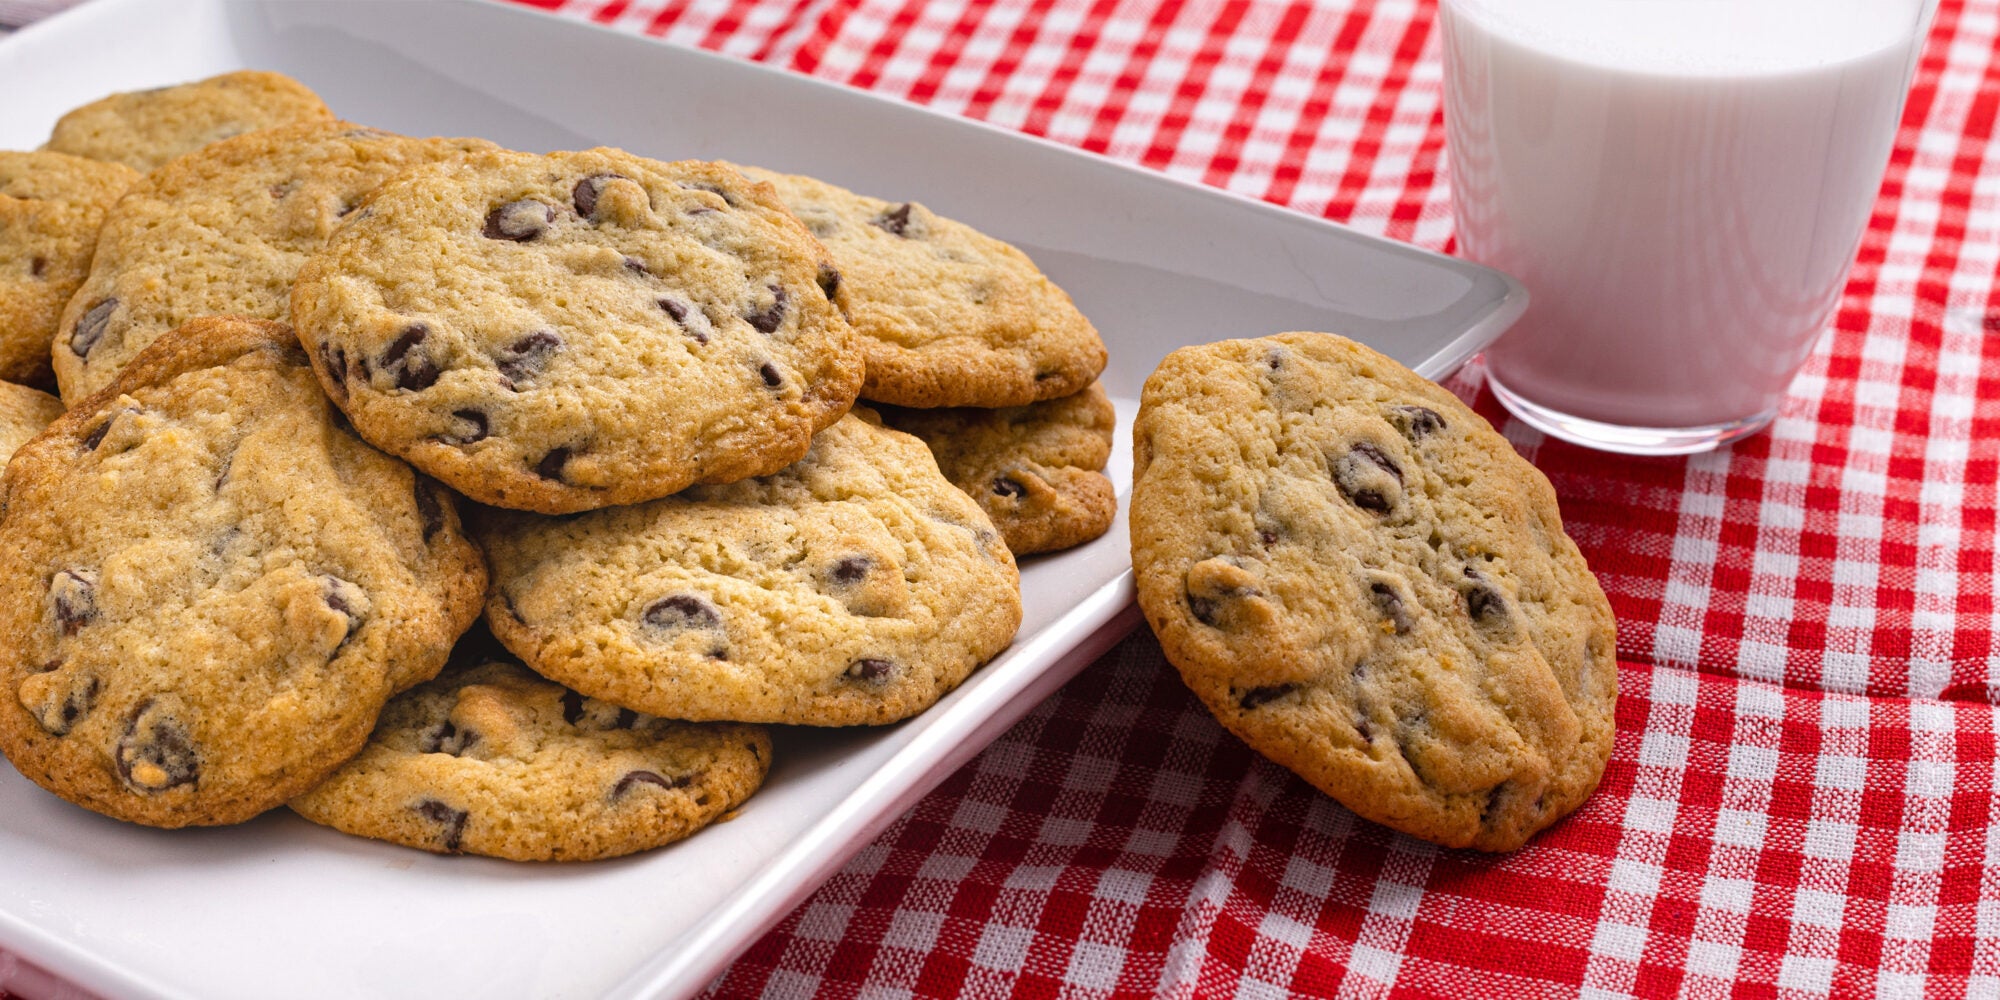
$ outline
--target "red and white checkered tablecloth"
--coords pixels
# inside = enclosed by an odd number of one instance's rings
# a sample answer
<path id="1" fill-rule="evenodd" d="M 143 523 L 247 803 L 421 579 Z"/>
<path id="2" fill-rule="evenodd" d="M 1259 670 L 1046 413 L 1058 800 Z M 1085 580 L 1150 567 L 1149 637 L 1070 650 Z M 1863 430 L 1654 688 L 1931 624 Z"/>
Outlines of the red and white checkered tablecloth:
<path id="1" fill-rule="evenodd" d="M 1619 459 L 1553 443 L 1508 420 L 1469 373 L 1459 384 L 1555 482 L 1567 523 L 1601 578 L 1620 619 L 1621 697 L 1616 749 L 1600 790 L 1577 815 L 1509 857 L 1442 850 L 1362 821 L 1225 734 L 1197 705 L 1143 633 L 1094 665 L 901 819 L 712 985 L 714 996 L 1671 996 L 2000 996 L 2000 789 L 1996 789 L 1995 483 L 2000 476 L 2000 165 L 1994 131 L 2000 107 L 2000 0 L 1944 0 L 1856 271 L 1837 316 L 1772 432 L 1717 455 L 1677 460 Z M 757 0 L 667 5 L 629 0 L 546 0 L 564 14 L 732 54 L 993 122 L 1436 249 L 1451 246 L 1434 5 L 1416 0 L 1077 0 Z"/>
<path id="2" fill-rule="evenodd" d="M 1194 702 L 1143 632 L 1094 665 L 899 820 L 710 987 L 720 997 L 1096 996 L 2000 996 L 2000 789 L 1996 789 L 1996 480 L 2000 480 L 2000 157 L 2000 0 L 1943 0 L 1860 261 L 1838 314 L 1772 432 L 1710 457 L 1624 460 L 1554 443 L 1506 419 L 1470 371 L 1455 384 L 1554 480 L 1568 526 L 1598 573 L 1620 619 L 1621 696 L 1616 750 L 1597 795 L 1570 819 L 1508 857 L 1442 850 L 1362 821 L 1223 732 Z M 791 69 L 996 123 L 1437 249 L 1451 244 L 1433 3 L 1422 0 L 938 0 L 701 0 L 527 0 L 563 14 Z"/>

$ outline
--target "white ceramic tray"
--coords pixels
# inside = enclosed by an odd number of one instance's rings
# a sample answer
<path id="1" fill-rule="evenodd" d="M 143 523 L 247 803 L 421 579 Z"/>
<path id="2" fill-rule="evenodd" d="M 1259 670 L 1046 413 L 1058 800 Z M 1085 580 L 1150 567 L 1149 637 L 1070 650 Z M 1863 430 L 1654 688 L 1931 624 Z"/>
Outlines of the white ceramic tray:
<path id="1" fill-rule="evenodd" d="M 1526 303 L 1518 284 L 1492 271 L 1010 133 L 788 74 L 512 8 L 484 4 L 100 0 L 0 41 L 0 148 L 34 148 L 62 110 L 110 92 L 175 82 L 243 66 L 276 69 L 303 79 L 348 119 L 410 133 L 479 136 L 535 151 L 607 144 L 662 158 L 718 157 L 815 174 L 874 194 L 920 201 L 1023 246 L 1100 326 L 1112 358 L 1104 379 L 1128 428 L 1140 383 L 1167 351 L 1186 344 L 1295 329 L 1332 329 L 1360 338 L 1434 378 L 1448 373 L 1514 320 Z M 670 848 L 616 861 L 564 866 L 439 857 L 331 833 L 279 810 L 240 827 L 168 833 L 115 823 L 52 798 L 0 764 L 0 948 L 104 996 L 197 998 L 462 996 L 631 997 L 692 994 L 912 803 L 1135 625 L 1123 516 L 1106 537 L 1077 550 L 1024 563 L 1025 624 L 1014 646 L 924 716 L 888 729 L 781 732 L 769 783 L 732 821 Z M 1129 482 L 1129 443 L 1123 430 L 1109 469 L 1123 497 Z M 15 971 L 16 991 L 46 991 L 46 980 Z"/>

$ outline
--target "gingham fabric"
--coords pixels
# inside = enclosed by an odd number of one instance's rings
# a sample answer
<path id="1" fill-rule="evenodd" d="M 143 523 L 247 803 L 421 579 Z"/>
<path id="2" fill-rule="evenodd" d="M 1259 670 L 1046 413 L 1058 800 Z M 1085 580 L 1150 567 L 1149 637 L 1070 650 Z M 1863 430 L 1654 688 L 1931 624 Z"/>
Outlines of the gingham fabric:
<path id="1" fill-rule="evenodd" d="M 2000 0 L 1943 0 L 1860 261 L 1836 318 L 1769 435 L 1693 460 L 1622 460 L 1547 441 L 1504 416 L 1469 370 L 1454 383 L 1554 480 L 1567 523 L 1610 595 L 1621 626 L 1617 748 L 1598 793 L 1572 818 L 1505 858 L 1442 850 L 1362 821 L 1226 735 L 1196 704 L 1143 632 L 1094 665 L 900 819 L 709 987 L 714 997 L 1097 996 L 1877 996 L 2000 997 L 2000 797 L 1995 787 L 1995 483 L 2000 474 L 1999 166 L 1994 131 L 2000 107 Z M 1433 5 L 1409 0 L 1223 3 L 738 0 L 673 6 L 624 0 L 544 0 L 535 6 L 931 105 L 1442 250 L 1451 245 Z"/>
<path id="2" fill-rule="evenodd" d="M 1089 996 L 2000 996 L 2000 797 L 1995 788 L 1995 482 L 2000 473 L 1999 165 L 1993 131 L 2000 106 L 2000 0 L 1946 0 L 1938 16 L 1861 258 L 1838 314 L 1772 432 L 1710 457 L 1622 460 L 1551 442 L 1507 419 L 1468 372 L 1457 383 L 1554 481 L 1567 523 L 1611 597 L 1621 625 L 1617 747 L 1599 792 L 1577 814 L 1510 857 L 1442 850 L 1362 821 L 1224 733 L 1185 691 L 1151 639 L 1140 634 L 1085 672 L 898 821 L 710 986 L 714 997 Z M 1434 6 L 1410 1 L 1025 3 L 893 0 L 752 0 L 694 5 L 568 0 L 560 13 L 755 60 L 977 118 L 1441 250 L 1451 243 Z"/>

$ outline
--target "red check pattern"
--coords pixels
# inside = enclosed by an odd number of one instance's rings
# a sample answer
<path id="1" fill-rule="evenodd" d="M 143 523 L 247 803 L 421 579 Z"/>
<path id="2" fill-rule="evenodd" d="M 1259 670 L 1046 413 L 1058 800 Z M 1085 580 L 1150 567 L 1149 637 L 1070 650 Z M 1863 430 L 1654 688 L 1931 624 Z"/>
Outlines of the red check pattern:
<path id="1" fill-rule="evenodd" d="M 1574 817 L 1507 858 L 1441 850 L 1362 821 L 1222 732 L 1182 688 L 1149 636 L 1136 636 L 1073 682 L 905 816 L 711 985 L 712 996 L 1756 996 L 2000 996 L 2000 794 L 1996 794 L 1995 484 L 2000 472 L 2000 165 L 1994 131 L 2000 107 L 2000 0 L 1944 0 L 1856 270 L 1838 314 L 1772 432 L 1725 452 L 1688 460 L 1620 460 L 1552 442 L 1505 418 L 1470 371 L 1457 384 L 1555 481 L 1567 522 L 1611 596 L 1620 621 L 1621 693 L 1616 750 L 1598 794 Z M 564 14 L 741 56 L 996 123 L 1437 249 L 1451 246 L 1434 5 L 1416 0 L 1294 2 L 767 0 L 665 5 L 631 0 L 547 0 Z"/>

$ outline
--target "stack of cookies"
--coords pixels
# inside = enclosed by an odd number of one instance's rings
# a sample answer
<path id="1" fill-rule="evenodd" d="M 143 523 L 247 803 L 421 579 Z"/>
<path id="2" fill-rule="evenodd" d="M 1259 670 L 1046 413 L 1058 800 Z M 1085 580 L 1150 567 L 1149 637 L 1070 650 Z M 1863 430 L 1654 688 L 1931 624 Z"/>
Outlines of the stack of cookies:
<path id="1" fill-rule="evenodd" d="M 663 163 L 608 149 L 533 156 L 478 140 L 407 138 L 337 120 L 306 88 L 274 74 L 246 73 L 102 101 L 65 116 L 45 152 L 1 155 L 0 294 L 8 378 L 60 387 L 61 402 L 27 388 L 0 390 L 0 447 L 18 445 L 0 490 L 0 747 L 23 774 L 66 799 L 120 819 L 166 827 L 239 822 L 281 804 L 338 829 L 440 852 L 545 860 L 616 856 L 685 837 L 744 802 L 771 766 L 769 725 L 883 725 L 923 711 L 1011 641 L 1022 615 L 1014 553 L 1073 546 L 1109 526 L 1110 407 L 1094 383 L 1105 357 L 1095 331 L 1019 251 L 913 205 L 878 202 L 811 181 L 706 162 Z"/>

